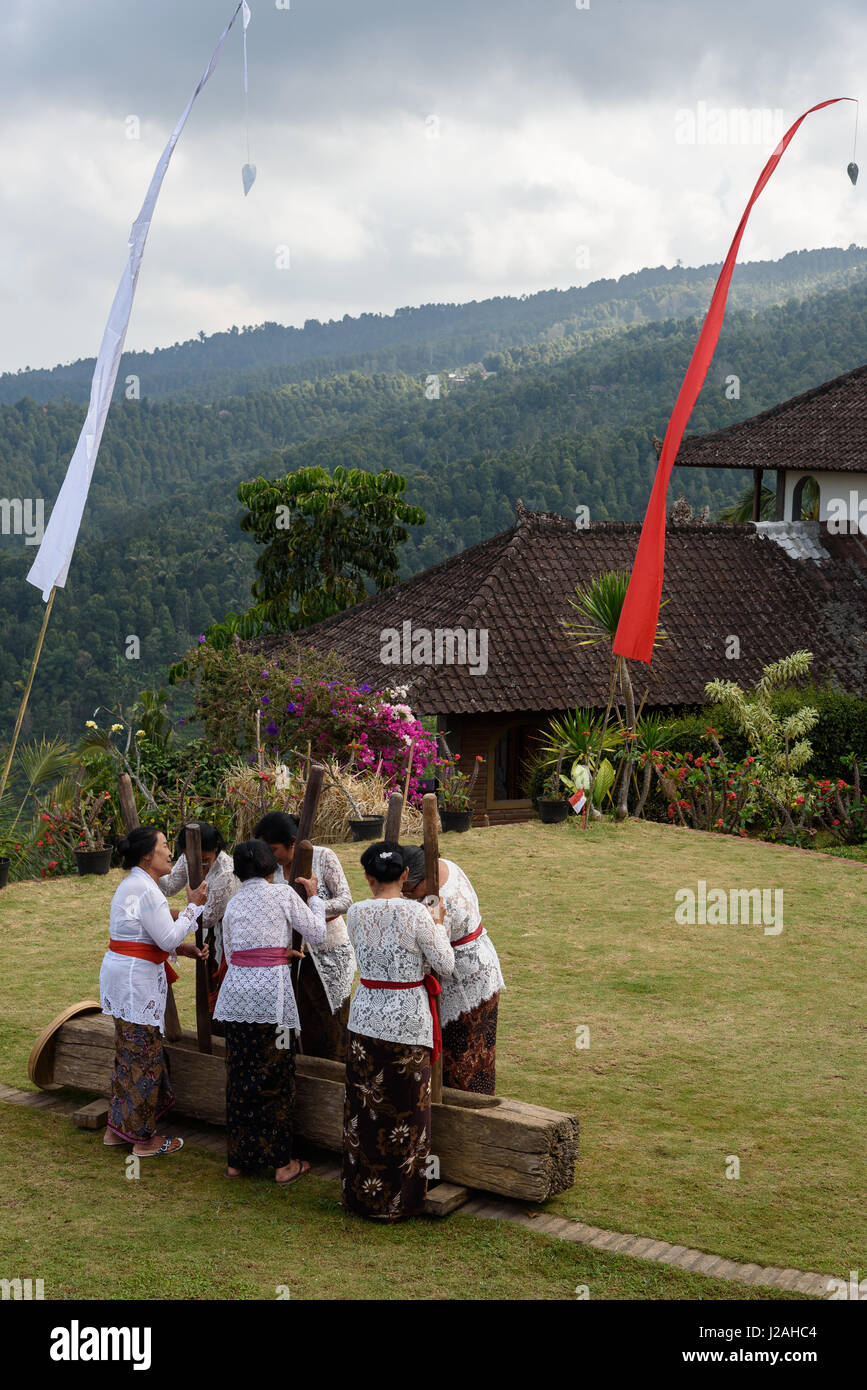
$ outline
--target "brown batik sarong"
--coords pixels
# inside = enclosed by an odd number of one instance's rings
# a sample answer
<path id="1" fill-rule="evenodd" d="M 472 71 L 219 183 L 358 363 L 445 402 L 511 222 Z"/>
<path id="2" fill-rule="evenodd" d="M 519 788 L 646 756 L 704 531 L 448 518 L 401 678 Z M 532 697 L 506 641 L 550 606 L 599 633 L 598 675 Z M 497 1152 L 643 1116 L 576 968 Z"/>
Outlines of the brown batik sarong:
<path id="1" fill-rule="evenodd" d="M 160 1029 L 156 1026 L 138 1024 L 115 1018 L 115 1060 L 110 1085 L 108 1129 L 129 1142 L 139 1143 L 149 1140 L 155 1132 L 158 1119 L 175 1103 Z"/>
<path id="2" fill-rule="evenodd" d="M 347 1208 L 363 1216 L 384 1221 L 395 1221 L 420 1212 L 426 1194 L 430 1133 L 430 1048 L 374 1039 L 350 1031 L 347 1050 L 342 1177 L 342 1192 Z"/>
<path id="3" fill-rule="evenodd" d="M 295 990 L 299 1016 L 301 1039 L 301 1050 L 304 1055 L 326 1058 L 341 1062 L 346 1060 L 347 1030 L 350 1002 L 347 998 L 336 1013 L 332 1013 L 331 1007 L 315 965 L 309 957 L 305 957 L 298 970 Z"/>
<path id="4" fill-rule="evenodd" d="M 495 1057 L 499 993 L 464 1014 L 443 1027 L 443 1085 L 461 1090 L 490 1095 L 495 1094 Z"/>
<path id="5" fill-rule="evenodd" d="M 293 1156 L 294 1122 L 296 1086 L 294 1033 L 291 1028 L 268 1024 L 225 1021 L 226 1111 L 228 1166 L 247 1172 L 280 1168 L 289 1164 Z"/>

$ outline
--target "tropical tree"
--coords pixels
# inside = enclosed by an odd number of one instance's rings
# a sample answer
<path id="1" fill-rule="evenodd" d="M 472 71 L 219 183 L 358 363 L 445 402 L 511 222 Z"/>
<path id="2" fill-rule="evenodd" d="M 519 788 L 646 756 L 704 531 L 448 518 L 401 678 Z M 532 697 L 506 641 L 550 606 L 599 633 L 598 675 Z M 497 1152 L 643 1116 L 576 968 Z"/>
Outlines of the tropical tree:
<path id="1" fill-rule="evenodd" d="M 245 615 L 229 614 L 223 623 L 213 625 L 205 634 L 213 646 L 224 647 L 235 633 L 244 638 L 256 635 L 266 624 L 279 631 L 295 631 L 357 603 L 367 595 L 367 582 L 371 580 L 377 592 L 396 583 L 399 576 L 398 547 L 409 538 L 408 525 L 424 525 L 426 513 L 402 500 L 407 480 L 388 469 L 376 473 L 336 466 L 331 475 L 323 467 L 306 467 L 276 479 L 257 478 L 238 486 L 238 498 L 248 509 L 241 522 L 242 529 L 265 547 L 256 563 L 258 577 L 251 586 L 255 603 Z"/>
<path id="2" fill-rule="evenodd" d="M 756 757 L 756 772 L 759 784 L 777 804 L 789 805 L 800 791 L 801 783 L 795 775 L 812 757 L 812 746 L 806 736 L 818 723 L 819 713 L 813 706 L 805 705 L 788 715 L 777 713 L 772 702 L 779 688 L 808 675 L 812 664 L 812 653 L 800 650 L 764 667 L 762 677 L 750 693 L 731 681 L 715 680 L 705 686 L 706 693 L 712 702 L 719 704 L 731 714 L 746 737 Z"/>
<path id="3" fill-rule="evenodd" d="M 753 518 L 753 487 L 750 483 L 738 497 L 736 501 L 719 512 L 718 521 L 741 524 L 751 522 Z M 819 489 L 814 479 L 808 478 L 803 489 L 801 503 L 801 520 L 817 520 L 819 516 Z M 760 520 L 766 521 L 776 519 L 776 492 L 762 485 L 760 497 Z"/>
<path id="4" fill-rule="evenodd" d="M 628 659 L 614 653 L 614 642 L 629 583 L 629 574 L 624 571 L 608 571 L 597 576 L 584 585 L 576 584 L 575 597 L 568 602 L 577 615 L 574 619 L 560 620 L 567 634 L 577 646 L 604 644 L 609 648 L 609 694 L 602 727 L 602 739 L 606 737 L 612 707 L 618 690 L 623 697 L 625 706 L 622 734 L 626 747 L 621 761 L 620 782 L 616 814 L 620 820 L 628 816 L 628 797 L 633 755 L 631 744 L 635 737 L 636 715 L 634 691 Z M 665 633 L 657 629 L 653 644 L 665 639 Z"/>

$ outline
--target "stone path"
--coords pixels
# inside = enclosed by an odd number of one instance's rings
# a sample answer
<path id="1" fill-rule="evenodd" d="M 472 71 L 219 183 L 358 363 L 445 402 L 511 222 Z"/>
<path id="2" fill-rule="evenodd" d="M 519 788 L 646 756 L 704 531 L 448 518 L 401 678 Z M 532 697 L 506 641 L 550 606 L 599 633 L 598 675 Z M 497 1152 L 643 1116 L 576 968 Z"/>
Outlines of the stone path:
<path id="1" fill-rule="evenodd" d="M 833 1275 L 740 1263 L 684 1246 L 604 1229 L 541 1212 L 530 1212 L 520 1202 L 477 1195 L 460 1208 L 460 1214 L 505 1221 L 544 1235 L 573 1242 L 609 1252 L 660 1263 L 745 1285 L 762 1286 L 827 1298 Z M 0 1084 L 0 1101 L 71 1116 L 83 1103 L 79 1100 L 72 1100 L 61 1092 L 25 1091 Z M 172 1120 L 171 1133 L 180 1135 L 186 1143 L 225 1156 L 225 1130 L 202 1123 L 181 1124 Z M 340 1167 L 331 1156 L 320 1154 L 311 1164 L 311 1171 L 315 1176 L 331 1180 L 340 1179 Z"/>

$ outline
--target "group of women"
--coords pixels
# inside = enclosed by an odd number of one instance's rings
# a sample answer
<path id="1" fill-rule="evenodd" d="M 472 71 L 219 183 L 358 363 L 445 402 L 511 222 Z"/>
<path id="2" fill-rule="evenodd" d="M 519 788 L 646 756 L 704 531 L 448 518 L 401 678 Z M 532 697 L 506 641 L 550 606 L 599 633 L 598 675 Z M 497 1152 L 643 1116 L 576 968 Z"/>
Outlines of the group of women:
<path id="1" fill-rule="evenodd" d="M 131 1144 L 139 1157 L 175 1154 L 184 1141 L 159 1132 L 159 1121 L 174 1101 L 163 1040 L 170 956 L 204 956 L 211 972 L 213 1029 L 225 1038 L 228 1178 L 272 1168 L 279 1184 L 298 1182 L 310 1166 L 294 1153 L 295 1051 L 346 1062 L 342 1186 L 345 1205 L 368 1218 L 392 1222 L 420 1211 L 427 1190 L 431 1133 L 431 1067 L 442 1050 L 444 1085 L 493 1095 L 498 1001 L 504 984 L 496 952 L 482 924 L 477 895 L 458 864 L 440 859 L 438 895 L 426 881 L 423 849 L 384 841 L 367 847 L 360 860 L 371 896 L 355 904 L 339 859 L 328 847 L 314 847 L 312 877 L 297 880 L 308 901 L 288 885 L 298 828 L 293 816 L 276 812 L 267 814 L 230 857 L 216 828 L 202 825 L 203 884 L 191 891 L 182 839 L 174 866 L 165 836 L 153 828 L 137 828 L 119 845 L 127 874 L 111 900 L 109 944 L 99 977 L 103 1012 L 114 1017 L 116 1049 L 105 1145 Z M 203 950 L 184 944 L 200 913 L 209 938 Z M 185 886 L 188 906 L 178 911 L 167 901 Z"/>

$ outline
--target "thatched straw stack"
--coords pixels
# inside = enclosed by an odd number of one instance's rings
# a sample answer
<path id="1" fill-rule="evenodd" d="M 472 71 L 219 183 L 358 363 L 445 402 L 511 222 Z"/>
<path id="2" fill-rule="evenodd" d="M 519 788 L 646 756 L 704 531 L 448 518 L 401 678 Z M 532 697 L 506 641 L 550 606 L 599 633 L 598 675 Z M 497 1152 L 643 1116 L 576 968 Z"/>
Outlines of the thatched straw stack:
<path id="1" fill-rule="evenodd" d="M 306 779 L 304 771 L 266 766 L 261 777 L 257 768 L 238 762 L 227 774 L 223 789 L 226 804 L 234 819 L 236 842 L 250 838 L 256 823 L 267 811 L 280 810 L 297 816 L 302 804 Z M 353 773 L 339 769 L 335 763 L 328 763 L 313 830 L 313 840 L 320 845 L 351 841 L 349 820 L 356 817 L 347 793 L 362 814 L 386 814 L 389 791 L 386 779 L 373 773 Z M 421 843 L 423 827 L 421 811 L 411 806 L 404 806 L 401 824 L 401 841 Z"/>

